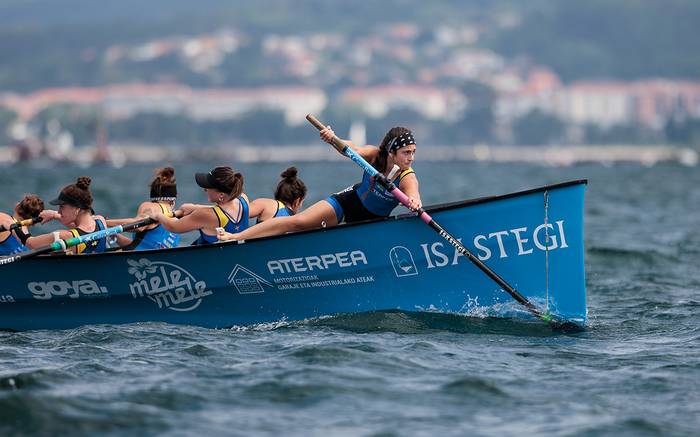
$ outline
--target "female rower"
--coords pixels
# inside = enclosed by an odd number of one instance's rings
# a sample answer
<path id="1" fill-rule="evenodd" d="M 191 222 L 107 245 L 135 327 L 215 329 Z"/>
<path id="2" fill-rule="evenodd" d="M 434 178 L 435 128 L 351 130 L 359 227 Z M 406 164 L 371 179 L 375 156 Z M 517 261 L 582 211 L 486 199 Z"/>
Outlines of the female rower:
<path id="1" fill-rule="evenodd" d="M 320 226 L 334 226 L 344 221 L 348 223 L 388 216 L 399 203 L 391 193 L 376 183 L 374 179 L 365 173 L 361 182 L 318 202 L 302 212 L 290 217 L 277 217 L 254 226 L 245 231 L 233 234 L 221 232 L 220 240 L 242 240 L 316 228 Z M 409 197 L 409 207 L 414 210 L 421 207 L 418 181 L 411 165 L 415 157 L 416 145 L 411 131 L 403 127 L 394 127 L 387 132 L 379 147 L 369 145 L 358 147 L 346 140 L 342 140 L 384 175 L 388 176 L 394 165 L 399 165 L 400 174 L 393 180 L 394 184 Z M 320 132 L 321 139 L 331 145 L 334 133 L 329 126 Z"/>
<path id="2" fill-rule="evenodd" d="M 281 175 L 282 179 L 278 184 L 274 195 L 274 199 L 266 198 L 259 198 L 251 202 L 249 214 L 249 218 L 257 217 L 257 224 L 274 217 L 279 217 L 292 216 L 299 212 L 305 198 L 307 191 L 306 186 L 302 180 L 297 177 L 298 172 L 297 168 L 292 166 L 286 169 Z"/>
<path id="3" fill-rule="evenodd" d="M 26 246 L 33 249 L 47 245 L 60 239 L 64 240 L 73 237 L 77 237 L 106 229 L 106 223 L 104 217 L 95 214 L 92 208 L 93 197 L 89 189 L 92 180 L 86 176 L 77 177 L 76 183 L 64 187 L 60 192 L 58 197 L 48 203 L 59 206 L 58 211 L 52 210 L 43 210 L 40 215 L 45 223 L 55 219 L 65 226 L 70 229 L 56 231 L 52 233 L 31 237 L 27 241 Z M 103 252 L 107 249 L 106 238 L 81 244 L 69 249 L 70 253 L 82 254 Z"/>
<path id="4" fill-rule="evenodd" d="M 18 253 L 28 250 L 25 245 L 27 240 L 31 237 L 28 227 L 16 227 L 11 230 L 11 226 L 23 220 L 30 219 L 38 216 L 44 209 L 44 202 L 36 195 L 30 194 L 24 196 L 22 200 L 16 204 L 12 216 L 4 213 L 0 212 L 0 224 L 8 231 L 0 232 L 0 256 L 12 255 Z"/>
<path id="5" fill-rule="evenodd" d="M 128 219 L 110 219 L 106 221 L 109 227 L 121 225 L 138 220 L 149 215 L 153 211 L 159 211 L 166 215 L 173 215 L 177 194 L 177 188 L 174 168 L 169 167 L 156 170 L 156 176 L 150 184 L 150 201 L 143 202 L 138 208 L 137 217 Z M 137 250 L 160 249 L 177 247 L 180 240 L 180 235 L 165 229 L 162 224 L 153 224 L 139 229 L 133 235 L 133 239 L 120 234 L 117 238 L 117 244 L 125 250 Z"/>
<path id="6" fill-rule="evenodd" d="M 239 232 L 248 228 L 249 218 L 249 211 L 248 198 L 243 192 L 243 176 L 231 168 L 232 167 L 217 167 L 207 173 L 196 173 L 195 178 L 196 182 L 207 194 L 208 200 L 216 205 L 205 206 L 188 204 L 182 205 L 184 216 L 180 219 L 168 217 L 161 212 L 157 211 L 152 215 L 166 230 L 177 233 L 183 233 L 198 230 L 201 235 L 192 245 L 203 245 L 217 242 L 217 233 L 216 228 L 220 227 L 229 232 Z"/>

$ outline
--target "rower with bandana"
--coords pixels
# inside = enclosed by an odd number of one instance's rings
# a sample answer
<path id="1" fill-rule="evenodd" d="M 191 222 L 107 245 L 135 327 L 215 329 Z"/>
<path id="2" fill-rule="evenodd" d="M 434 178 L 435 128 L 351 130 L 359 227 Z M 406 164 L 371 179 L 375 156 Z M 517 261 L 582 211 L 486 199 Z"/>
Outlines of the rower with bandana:
<path id="1" fill-rule="evenodd" d="M 156 210 L 167 215 L 172 215 L 177 197 L 177 188 L 174 168 L 170 167 L 156 169 L 156 176 L 150 184 L 150 201 L 143 202 L 139 207 L 135 218 L 123 219 L 107 219 L 107 225 L 111 227 L 139 220 Z M 132 238 L 119 234 L 117 238 L 117 243 L 123 250 L 141 250 L 173 248 L 178 246 L 180 239 L 180 235 L 167 230 L 160 224 L 153 224 L 139 229 L 134 233 Z"/>
<path id="2" fill-rule="evenodd" d="M 318 202 L 302 212 L 290 217 L 276 217 L 254 226 L 242 232 L 235 233 L 225 232 L 219 234 L 220 240 L 243 240 L 336 225 L 342 222 L 350 223 L 389 216 L 399 202 L 392 194 L 365 173 L 361 182 Z M 368 145 L 359 147 L 346 140 L 342 140 L 381 173 L 388 176 L 396 164 L 399 168 L 399 174 L 393 180 L 394 184 L 409 197 L 409 207 L 413 210 L 419 209 L 421 205 L 418 180 L 411 166 L 415 158 L 416 144 L 411 131 L 403 127 L 394 127 L 387 132 L 379 147 Z M 322 139 L 331 145 L 334 134 L 329 125 L 319 133 Z"/>
<path id="3" fill-rule="evenodd" d="M 21 226 L 20 222 L 24 220 L 36 217 L 44 210 L 44 202 L 36 195 L 30 194 L 24 196 L 22 200 L 15 205 L 12 215 L 0 212 L 0 225 L 4 226 L 5 231 L 0 231 L 0 256 L 5 256 L 12 255 L 26 251 L 29 249 L 25 246 L 26 242 L 31 236 L 27 226 Z"/>

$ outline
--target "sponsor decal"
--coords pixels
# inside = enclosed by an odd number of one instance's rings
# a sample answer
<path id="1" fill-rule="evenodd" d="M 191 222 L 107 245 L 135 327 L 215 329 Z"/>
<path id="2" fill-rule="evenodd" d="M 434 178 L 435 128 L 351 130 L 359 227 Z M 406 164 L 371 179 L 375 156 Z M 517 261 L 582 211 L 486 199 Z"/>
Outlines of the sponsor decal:
<path id="1" fill-rule="evenodd" d="M 229 283 L 233 284 L 239 294 L 264 293 L 264 286 L 273 287 L 272 284 L 263 278 L 244 267 L 237 264 L 228 277 Z"/>
<path id="2" fill-rule="evenodd" d="M 156 303 L 160 309 L 165 308 L 175 311 L 185 312 L 195 310 L 201 303 L 204 298 L 214 293 L 208 289 L 205 282 L 196 280 L 193 275 L 183 268 L 175 264 L 159 261 L 151 261 L 145 258 L 137 260 L 127 260 L 129 267 L 128 272 L 136 277 L 136 281 L 129 285 L 133 298 L 146 297 Z"/>
<path id="3" fill-rule="evenodd" d="M 327 288 L 342 286 L 352 286 L 367 283 L 373 283 L 375 280 L 374 276 L 357 275 L 363 265 L 368 265 L 367 257 L 363 251 L 359 250 L 349 251 L 295 258 L 271 260 L 267 262 L 267 267 L 270 274 L 277 275 L 272 280 L 276 288 L 281 291 L 302 289 Z M 298 273 L 306 273 L 301 275 L 295 275 Z M 292 273 L 295 276 L 287 276 Z"/>
<path id="4" fill-rule="evenodd" d="M 350 285 L 356 285 L 375 282 L 374 276 L 368 275 L 362 275 L 351 277 L 323 280 L 319 279 L 315 274 L 310 276 L 302 276 L 282 278 L 275 278 L 274 281 L 278 290 L 282 291 L 289 290 L 320 288 L 326 288 Z"/>
<path id="5" fill-rule="evenodd" d="M 76 280 L 71 282 L 65 281 L 31 282 L 27 284 L 28 289 L 32 294 L 35 299 L 42 300 L 49 300 L 55 297 L 68 297 L 74 299 L 81 297 L 104 297 L 108 292 L 107 288 L 99 286 L 95 281 L 89 280 Z"/>
<path id="6" fill-rule="evenodd" d="M 326 270 L 333 267 L 345 268 L 357 266 L 361 264 L 368 265 L 364 252 L 357 250 L 350 252 L 343 252 L 313 256 L 268 261 L 267 266 L 270 274 L 284 274 L 309 272 Z"/>
<path id="7" fill-rule="evenodd" d="M 10 256 L 0 259 L 0 265 L 3 265 L 12 263 L 16 261 L 17 260 L 21 259 L 21 257 L 17 255 L 13 256 Z"/>
<path id="8" fill-rule="evenodd" d="M 15 301 L 14 297 L 10 295 L 0 295 L 0 303 L 14 303 Z"/>
<path id="9" fill-rule="evenodd" d="M 389 251 L 389 258 L 396 276 L 401 277 L 417 275 L 418 273 L 412 254 L 406 247 L 400 246 L 396 246 Z"/>
<path id="10" fill-rule="evenodd" d="M 476 235 L 473 239 L 474 254 L 482 261 L 488 260 L 494 256 L 501 258 L 507 258 L 511 256 L 522 256 L 531 254 L 536 251 L 550 251 L 568 248 L 565 232 L 564 220 L 560 220 L 553 223 L 546 223 L 536 226 L 533 230 L 526 227 L 504 230 L 482 235 Z M 447 251 L 447 247 L 443 242 L 425 243 L 420 245 L 423 250 L 426 260 L 428 269 L 458 264 L 460 257 L 467 257 L 451 240 L 449 243 L 455 246 L 452 255 Z M 506 245 L 505 242 L 509 239 L 514 239 L 515 244 Z"/>

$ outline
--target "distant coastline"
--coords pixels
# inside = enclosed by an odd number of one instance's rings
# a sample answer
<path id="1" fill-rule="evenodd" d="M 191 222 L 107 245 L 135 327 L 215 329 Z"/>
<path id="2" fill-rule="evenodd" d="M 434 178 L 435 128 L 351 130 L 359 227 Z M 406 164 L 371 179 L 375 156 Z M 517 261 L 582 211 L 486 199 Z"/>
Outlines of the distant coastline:
<path id="1" fill-rule="evenodd" d="M 473 161 L 503 163 L 508 162 L 524 162 L 549 166 L 567 166 L 582 163 L 598 163 L 607 164 L 627 162 L 649 166 L 664 162 L 673 162 L 687 166 L 697 166 L 700 159 L 697 149 L 668 145 L 633 145 L 617 144 L 613 145 L 499 146 L 481 144 L 476 145 L 442 146 L 425 146 L 421 151 L 421 161 L 440 162 L 463 161 Z M 323 145 L 267 146 L 234 145 L 203 148 L 186 148 L 179 146 L 164 146 L 135 144 L 111 144 L 107 155 L 97 159 L 98 150 L 95 146 L 77 147 L 71 152 L 70 157 L 58 158 L 38 155 L 25 161 L 42 160 L 53 162 L 74 162 L 86 166 L 102 161 L 119 167 L 128 163 L 151 163 L 222 160 L 251 163 L 260 162 L 315 162 L 338 161 L 344 158 Z M 19 150 L 10 146 L 0 146 L 0 166 L 21 162 Z"/>

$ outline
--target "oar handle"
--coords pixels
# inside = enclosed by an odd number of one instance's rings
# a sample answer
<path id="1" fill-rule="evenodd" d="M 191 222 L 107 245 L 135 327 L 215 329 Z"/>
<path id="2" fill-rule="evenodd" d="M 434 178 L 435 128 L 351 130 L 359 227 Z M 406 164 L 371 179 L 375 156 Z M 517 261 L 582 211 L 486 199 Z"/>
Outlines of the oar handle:
<path id="1" fill-rule="evenodd" d="M 42 218 L 37 216 L 38 217 L 34 217 L 16 222 L 7 227 L 4 225 L 0 225 L 0 232 L 11 231 L 21 227 L 27 226 L 31 226 L 38 223 L 42 222 Z"/>
<path id="2" fill-rule="evenodd" d="M 138 221 L 129 223 L 122 225 L 123 231 L 128 231 L 153 224 L 157 222 L 155 218 L 151 217 L 147 217 Z M 176 211 L 164 214 L 166 217 L 170 217 L 181 218 L 184 214 L 184 210 L 176 210 Z"/>
<path id="3" fill-rule="evenodd" d="M 118 233 L 126 232 L 156 223 L 158 221 L 152 217 L 147 217 L 138 221 L 132 222 L 127 224 L 121 225 L 122 230 Z M 165 216 L 170 217 L 181 218 L 185 212 L 182 210 L 177 210 L 171 213 L 164 214 Z"/>
<path id="4" fill-rule="evenodd" d="M 340 138 L 334 135 L 332 141 L 332 145 L 336 150 L 342 154 L 347 156 L 346 148 L 349 148 Z M 320 131 L 327 127 L 315 117 L 311 114 L 307 114 L 306 119 Z"/>
<path id="5" fill-rule="evenodd" d="M 65 250 L 83 243 L 87 243 L 132 230 L 155 223 L 156 219 L 148 217 L 143 219 L 123 225 L 116 226 L 76 237 L 56 241 L 46 246 L 1 259 L 0 260 L 0 265 L 5 265 L 42 254 L 60 250 Z M 183 215 L 183 210 L 177 210 L 171 215 L 178 218 Z"/>

